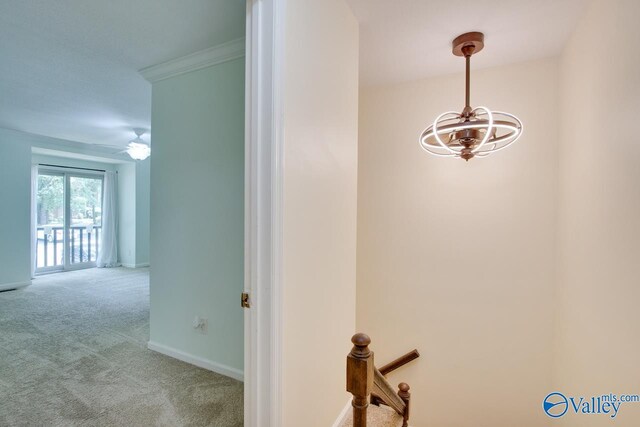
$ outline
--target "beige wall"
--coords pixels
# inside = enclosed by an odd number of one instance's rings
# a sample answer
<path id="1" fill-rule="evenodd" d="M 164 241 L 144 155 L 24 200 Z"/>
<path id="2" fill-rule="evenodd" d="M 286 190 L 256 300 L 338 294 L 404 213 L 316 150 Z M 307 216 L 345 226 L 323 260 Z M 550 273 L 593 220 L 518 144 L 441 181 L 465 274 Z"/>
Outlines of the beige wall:
<path id="1" fill-rule="evenodd" d="M 560 225 L 560 275 L 556 388 L 566 394 L 588 397 L 608 393 L 625 393 L 640 394 L 640 309 L 640 283 L 637 266 L 640 253 L 640 137 L 635 128 L 640 116 L 640 27 L 637 22 L 640 12 L 640 2 L 633 0 L 601 1 L 593 3 L 565 49 L 562 62 L 562 113 Z M 640 426 L 640 403 L 623 404 L 615 421 L 616 426 Z M 564 425 L 580 427 L 608 425 L 612 422 L 600 416 L 581 416 L 563 417 Z"/>
<path id="2" fill-rule="evenodd" d="M 331 425 L 347 402 L 344 372 L 346 355 L 350 349 L 350 338 L 355 329 L 355 291 L 357 176 L 358 76 L 358 24 L 344 0 L 299 0 L 287 2 L 284 99 L 283 256 L 283 388 L 283 427 L 326 427 Z"/>
<path id="3" fill-rule="evenodd" d="M 552 388 L 554 297 L 556 281 L 556 244 L 558 157 L 558 60 L 546 60 L 472 72 L 472 103 L 515 114 L 524 121 L 525 134 L 515 145 L 487 159 L 462 160 L 435 158 L 419 149 L 417 135 L 441 112 L 463 108 L 464 76 L 459 74 L 388 87 L 361 90 L 358 194 L 357 329 L 371 335 L 378 366 L 416 347 L 421 353 L 421 358 L 391 376 L 392 383 L 408 380 L 413 392 L 412 426 L 521 427 L 547 425 L 549 420 L 540 409 L 542 399 Z"/>

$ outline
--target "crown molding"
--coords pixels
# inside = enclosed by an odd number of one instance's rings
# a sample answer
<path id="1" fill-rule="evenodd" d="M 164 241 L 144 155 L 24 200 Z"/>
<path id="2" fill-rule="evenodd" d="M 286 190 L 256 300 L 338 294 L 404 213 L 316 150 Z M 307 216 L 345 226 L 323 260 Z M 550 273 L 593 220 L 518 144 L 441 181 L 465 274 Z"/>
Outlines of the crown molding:
<path id="1" fill-rule="evenodd" d="M 239 38 L 201 51 L 159 64 L 141 69 L 139 72 L 147 81 L 153 83 L 182 74 L 222 63 L 243 57 L 245 54 L 245 38 Z"/>

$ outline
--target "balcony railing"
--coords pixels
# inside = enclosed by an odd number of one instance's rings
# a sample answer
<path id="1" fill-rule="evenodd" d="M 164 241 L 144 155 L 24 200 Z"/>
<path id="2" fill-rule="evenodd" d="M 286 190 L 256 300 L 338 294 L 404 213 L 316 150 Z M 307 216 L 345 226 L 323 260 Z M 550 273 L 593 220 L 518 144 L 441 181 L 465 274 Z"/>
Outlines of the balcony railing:
<path id="1" fill-rule="evenodd" d="M 65 262 L 65 253 L 64 230 L 64 226 L 39 226 L 37 230 L 36 266 L 38 269 L 45 268 L 63 267 Z M 90 226 L 83 225 L 79 226 L 71 226 L 69 236 L 69 264 L 77 264 L 95 262 L 98 255 L 101 231 L 101 226 Z"/>

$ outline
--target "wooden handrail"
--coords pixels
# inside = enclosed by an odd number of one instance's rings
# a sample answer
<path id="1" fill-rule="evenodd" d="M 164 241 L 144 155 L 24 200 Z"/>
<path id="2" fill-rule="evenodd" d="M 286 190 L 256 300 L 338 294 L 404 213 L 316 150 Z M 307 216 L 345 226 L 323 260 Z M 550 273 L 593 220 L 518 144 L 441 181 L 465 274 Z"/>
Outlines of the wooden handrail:
<path id="1" fill-rule="evenodd" d="M 369 401 L 376 404 L 382 403 L 390 407 L 397 413 L 403 417 L 403 427 L 408 427 L 410 400 L 410 387 L 405 383 L 400 383 L 398 392 L 389 384 L 382 371 L 375 368 L 373 352 L 369 348 L 371 340 L 367 335 L 359 333 L 353 336 L 351 341 L 354 345 L 347 358 L 347 391 L 353 395 L 352 403 L 353 411 L 353 427 L 367 427 L 366 417 Z M 384 372 L 388 373 L 419 357 L 418 351 L 414 350 L 384 366 Z"/>
<path id="2" fill-rule="evenodd" d="M 379 370 L 382 375 L 385 376 L 408 363 L 418 358 L 420 355 L 417 349 L 415 349 L 410 352 L 400 357 L 385 365 L 381 368 Z M 375 393 L 372 393 L 370 403 L 377 406 L 384 403 L 380 397 Z"/>
<path id="3" fill-rule="evenodd" d="M 394 389 L 380 372 L 379 370 L 374 367 L 374 372 L 373 391 L 384 403 L 396 411 L 400 415 L 404 415 L 406 406 L 403 400 L 398 395 Z"/>
<path id="4" fill-rule="evenodd" d="M 397 369 L 418 358 L 420 355 L 417 349 L 415 349 L 410 352 L 404 355 L 385 365 L 379 369 L 380 373 L 384 376 L 388 375 L 391 372 Z"/>

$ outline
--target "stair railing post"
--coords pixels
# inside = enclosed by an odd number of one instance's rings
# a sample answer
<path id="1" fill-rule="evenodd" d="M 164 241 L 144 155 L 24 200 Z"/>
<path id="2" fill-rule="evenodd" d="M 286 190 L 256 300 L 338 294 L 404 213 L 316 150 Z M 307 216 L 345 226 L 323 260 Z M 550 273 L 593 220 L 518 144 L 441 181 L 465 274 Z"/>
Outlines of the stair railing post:
<path id="1" fill-rule="evenodd" d="M 360 333 L 353 336 L 351 341 L 355 345 L 347 357 L 347 367 L 346 371 L 347 377 L 347 391 L 353 395 L 352 403 L 353 411 L 353 427 L 366 427 L 367 423 L 366 417 L 369 400 L 370 395 L 373 389 L 374 371 L 374 357 L 373 352 L 368 348 L 372 340 L 365 334 Z"/>
<path id="2" fill-rule="evenodd" d="M 410 406 L 410 399 L 411 395 L 409 391 L 410 389 L 409 385 L 405 383 L 400 383 L 398 387 L 399 387 L 398 396 L 402 399 L 405 404 L 405 410 L 403 416 L 403 423 L 402 427 L 408 427 L 408 423 Z"/>

